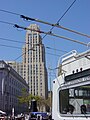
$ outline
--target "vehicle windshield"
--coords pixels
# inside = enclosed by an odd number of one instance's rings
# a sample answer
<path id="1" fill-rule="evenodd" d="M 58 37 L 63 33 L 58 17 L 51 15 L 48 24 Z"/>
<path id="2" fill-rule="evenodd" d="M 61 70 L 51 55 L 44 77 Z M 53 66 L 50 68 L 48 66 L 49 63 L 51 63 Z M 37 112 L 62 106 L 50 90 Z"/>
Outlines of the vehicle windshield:
<path id="1" fill-rule="evenodd" d="M 62 88 L 59 92 L 59 109 L 61 114 L 69 114 L 67 113 L 74 114 L 90 114 L 90 85 L 84 85 L 86 86 L 82 86 L 66 89 L 62 90 Z"/>

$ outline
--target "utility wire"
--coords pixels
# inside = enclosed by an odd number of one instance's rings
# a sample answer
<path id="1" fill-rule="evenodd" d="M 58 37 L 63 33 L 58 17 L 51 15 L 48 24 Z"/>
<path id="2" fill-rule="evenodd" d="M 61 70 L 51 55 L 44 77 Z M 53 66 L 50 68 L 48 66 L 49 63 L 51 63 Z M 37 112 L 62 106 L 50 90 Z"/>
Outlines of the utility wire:
<path id="1" fill-rule="evenodd" d="M 74 0 L 71 4 L 66 10 L 63 14 L 59 19 L 56 24 L 60 24 L 59 23 L 61 20 L 66 14 L 69 10 L 74 4 L 76 1 L 77 0 Z M 55 26 L 54 26 L 48 31 L 52 31 Z M 44 35 L 42 39 L 44 39 L 47 35 L 48 34 Z"/>
<path id="2" fill-rule="evenodd" d="M 61 20 L 66 14 L 74 4 L 76 1 L 77 0 L 74 0 L 71 4 L 66 10 L 63 14 L 59 19 L 56 24 L 58 24 Z M 52 31 L 54 27 L 53 25 L 53 27 L 48 31 Z M 43 35 L 43 39 L 47 36 L 46 34 L 44 37 Z"/>
<path id="3" fill-rule="evenodd" d="M 19 49 L 21 50 L 22 48 L 14 46 L 4 45 L 6 44 L 0 44 L 0 46 L 12 48 Z M 47 54 L 59 57 L 61 55 L 49 53 L 45 52 L 45 54 Z M 18 56 L 15 60 L 15 61 L 24 55 L 26 53 L 21 54 L 19 57 Z M 32 50 L 31 48 L 30 50 Z M 28 51 L 27 50 L 27 52 L 28 52 Z"/>
<path id="4" fill-rule="evenodd" d="M 0 23 L 8 24 L 9 25 L 13 25 L 14 27 L 15 24 L 8 22 L 4 21 L 0 21 Z"/>
<path id="5" fill-rule="evenodd" d="M 12 25 L 17 28 L 23 29 L 24 30 L 28 30 L 41 33 L 44 34 L 45 34 L 56 37 L 64 39 L 70 41 L 81 44 L 87 46 L 89 44 L 82 42 L 78 41 L 73 39 L 62 36 L 57 35 L 52 33 L 53 32 L 46 32 L 39 30 L 32 29 L 20 26 L 16 24 L 10 23 L 4 21 L 0 21 L 2 23 Z"/>
<path id="6" fill-rule="evenodd" d="M 61 20 L 66 14 L 74 4 L 76 1 L 77 0 L 74 0 L 71 4 L 66 10 L 63 14 L 59 19 L 57 22 L 58 24 Z M 53 28 L 52 27 L 52 29 L 53 29 Z"/>
<path id="7" fill-rule="evenodd" d="M 24 53 L 22 54 L 13 61 L 15 61 L 20 58 L 25 54 L 27 54 L 25 53 L 30 51 L 29 50 Z M 45 54 L 48 54 L 54 56 L 60 57 L 60 55 L 49 53 L 45 52 Z"/>
<path id="8" fill-rule="evenodd" d="M 65 12 L 63 14 L 59 19 L 56 24 L 60 24 L 59 23 L 61 20 L 69 10 L 73 5 L 76 1 L 77 0 L 74 0 L 72 4 L 71 4 L 69 8 L 67 8 Z M 51 31 L 55 28 L 54 27 L 53 25 L 49 31 Z M 47 35 L 48 34 L 44 35 L 42 39 L 44 39 Z"/>
<path id="9" fill-rule="evenodd" d="M 35 50 L 32 48 L 22 54 L 13 61 L 15 61 L 20 58 L 25 54 L 31 50 Z"/>
<path id="10" fill-rule="evenodd" d="M 57 22 L 58 24 L 59 22 L 64 16 L 72 6 L 76 0 L 74 0 L 74 1 L 70 6 L 64 13 L 61 17 Z M 5 12 L 10 14 L 17 15 L 21 16 L 21 15 L 16 13 L 4 10 L 0 9 L 0 11 Z M 49 30 L 51 31 L 54 27 L 54 26 Z M 52 49 L 53 48 L 47 47 L 48 49 Z M 3 23 L 7 23 L 2 21 L 1 21 Z M 11 25 L 13 24 L 9 23 L 7 24 L 11 24 Z M 47 34 L 43 37 L 44 38 Z M 7 39 L 2 39 L 5 40 Z M 10 39 L 9 41 L 11 41 Z M 13 42 L 14 42 L 14 41 L 13 40 Z M 56 49 L 55 48 L 55 50 L 56 50 Z M 66 51 L 65 50 L 65 52 L 66 52 Z"/>
<path id="11" fill-rule="evenodd" d="M 49 53 L 45 52 L 47 54 L 55 56 L 60 57 L 60 55 L 56 54 Z"/>
<path id="12" fill-rule="evenodd" d="M 39 30 L 32 29 L 20 26 L 16 24 L 15 23 L 14 27 L 23 29 L 24 30 L 28 30 L 41 33 L 44 34 L 45 34 L 56 37 L 64 39 L 70 41 L 81 44 L 87 46 L 89 44 L 82 42 L 80 42 L 80 41 L 69 38 L 62 36 L 57 35 L 52 33 L 53 32 L 46 32 Z"/>
<path id="13" fill-rule="evenodd" d="M 21 17 L 27 20 L 35 21 L 38 22 L 52 26 L 53 26 L 53 29 L 55 27 L 63 29 L 76 34 L 90 38 L 90 36 L 86 34 L 73 30 L 62 26 L 58 24 L 54 24 L 47 22 L 41 20 L 28 17 L 21 15 Z M 51 33 L 51 30 L 50 31 Z"/>
<path id="14" fill-rule="evenodd" d="M 55 25 L 58 25 L 61 20 L 66 14 L 74 4 L 77 1 L 75 0 L 71 3 L 71 5 L 66 9 L 66 11 L 63 13 L 63 15 L 60 17 L 56 24 L 53 24 L 54 26 L 50 29 L 50 32 L 53 28 L 56 27 Z M 9 13 L 9 14 L 17 15 L 21 17 L 25 17 L 26 20 L 28 20 L 29 17 L 26 17 L 24 15 L 20 15 L 21 14 L 15 13 L 15 12 L 7 11 L 7 10 L 0 9 L 1 12 Z M 60 26 L 60 28 L 64 29 L 69 30 L 64 27 Z M 32 18 L 32 20 L 36 20 Z M 71 30 L 71 32 L 74 32 Z M 46 35 L 43 37 L 44 38 Z M 39 22 L 39 21 L 36 21 Z M 9 23 L 10 24 L 10 23 Z M 58 27 L 58 26 L 57 27 Z"/>
<path id="15" fill-rule="evenodd" d="M 77 0 L 74 0 L 72 3 L 66 10 L 63 14 L 59 19 L 57 22 L 58 24 L 60 21 L 65 15 L 73 5 L 76 1 Z M 1 12 L 3 12 L 15 15 L 19 15 L 20 17 L 20 14 L 15 12 L 13 12 L 6 10 L 0 9 Z"/>
<path id="16" fill-rule="evenodd" d="M 9 47 L 13 48 L 22 49 L 20 47 L 12 46 L 8 45 L 0 44 L 0 46 Z"/>
<path id="17" fill-rule="evenodd" d="M 1 9 L 0 10 L 2 12 L 3 12 L 15 15 L 19 15 L 20 17 L 20 14 L 9 11 Z"/>
<path id="18" fill-rule="evenodd" d="M 15 61 L 20 58 L 25 54 L 31 50 L 33 51 L 35 49 L 29 49 L 29 50 L 22 54 L 13 61 Z M 45 54 L 47 54 L 59 57 L 60 55 L 53 54 L 51 53 L 46 53 L 45 51 Z"/>
<path id="19" fill-rule="evenodd" d="M 17 15 L 18 15 L 22 18 L 28 20 L 30 20 L 38 22 L 52 26 L 53 27 L 49 30 L 51 31 L 54 27 L 56 27 L 66 30 L 70 32 L 72 32 L 76 34 L 90 38 L 90 36 L 86 34 L 78 32 L 79 31 L 72 30 L 63 26 L 59 25 L 60 20 L 62 19 L 69 10 L 74 4 L 76 1 L 77 0 L 74 0 L 64 13 L 59 19 L 56 24 L 54 24 L 47 22 L 37 19 L 32 18 L 22 15 L 20 15 L 20 14 L 9 11 L 0 9 L 0 11 L 12 14 Z M 6 22 L 2 21 L 0 21 L 0 22 L 9 24 L 13 25 L 13 23 Z M 47 35 L 46 33 L 45 37 Z M 43 38 L 44 38 L 44 37 L 43 36 Z"/>
<path id="20" fill-rule="evenodd" d="M 29 43 L 18 41 L 12 39 L 2 38 L 0 37 L 1 40 L 13 42 L 20 43 L 30 44 Z"/>
<path id="21" fill-rule="evenodd" d="M 53 24 L 46 22 L 42 21 L 44 24 L 46 24 L 56 27 L 61 28 L 70 32 L 72 32 L 86 37 L 90 38 L 90 36 L 86 34 L 81 33 L 70 29 L 64 27 L 57 24 Z M 8 22 L 4 21 L 0 21 L 0 23 L 2 23 L 12 25 L 14 26 L 15 24 Z M 42 22 L 40 21 L 42 20 L 39 20 L 35 19 L 35 21 Z M 31 19 L 33 18 L 28 18 Z M 24 17 L 25 19 L 25 16 Z M 50 30 L 50 32 L 51 32 L 51 31 Z M 46 35 L 47 35 L 47 34 L 46 33 Z"/>
<path id="22" fill-rule="evenodd" d="M 46 48 L 45 46 L 45 48 L 53 50 L 60 51 L 66 53 L 68 52 L 66 51 L 53 48 L 47 46 Z"/>
<path id="23" fill-rule="evenodd" d="M 21 43 L 29 44 L 31 43 L 29 43 L 18 41 L 11 39 L 4 38 L 0 37 L 1 40 L 13 42 L 19 43 L 23 44 Z M 67 51 L 57 49 L 47 46 L 45 48 L 47 49 L 54 50 L 66 53 L 69 51 Z M 34 44 L 37 45 L 39 44 Z M 7 45 L 2 45 L 5 46 Z M 18 46 L 18 48 L 19 48 L 19 47 Z M 21 49 L 21 48 L 20 47 L 20 49 Z"/>

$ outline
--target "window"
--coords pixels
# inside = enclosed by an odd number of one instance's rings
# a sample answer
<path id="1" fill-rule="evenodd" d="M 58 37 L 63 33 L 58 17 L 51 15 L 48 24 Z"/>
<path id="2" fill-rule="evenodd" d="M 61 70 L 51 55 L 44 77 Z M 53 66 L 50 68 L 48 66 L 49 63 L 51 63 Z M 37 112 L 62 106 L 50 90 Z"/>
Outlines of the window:
<path id="1" fill-rule="evenodd" d="M 41 95 L 42 97 L 42 93 L 40 93 Z"/>
<path id="2" fill-rule="evenodd" d="M 89 116 L 90 112 L 90 85 L 84 85 L 82 86 L 76 87 L 68 89 L 64 89 L 63 91 L 62 88 L 59 92 L 59 110 L 61 114 L 68 114 L 69 112 L 74 115 L 78 115 L 81 114 L 79 115 L 83 114 L 81 115 L 88 114 Z"/>

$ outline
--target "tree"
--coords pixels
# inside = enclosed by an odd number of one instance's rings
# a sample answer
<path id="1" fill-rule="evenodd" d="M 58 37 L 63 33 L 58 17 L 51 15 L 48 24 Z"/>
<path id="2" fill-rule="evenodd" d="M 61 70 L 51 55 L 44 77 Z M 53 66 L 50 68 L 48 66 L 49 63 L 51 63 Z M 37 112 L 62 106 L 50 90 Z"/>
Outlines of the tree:
<path id="1" fill-rule="evenodd" d="M 37 95 L 35 96 L 31 94 L 27 94 L 27 91 L 24 89 L 22 89 L 22 95 L 18 97 L 19 101 L 21 104 L 25 103 L 29 105 L 30 107 L 31 102 L 33 99 L 37 101 L 37 105 L 39 112 L 41 109 L 42 108 L 44 107 L 42 106 L 47 106 L 47 100 L 46 100 L 42 97 Z M 49 104 L 49 99 L 48 102 Z"/>
<path id="2" fill-rule="evenodd" d="M 24 88 L 22 88 L 22 91 L 21 96 L 18 96 L 19 101 L 21 104 L 24 103 L 28 103 L 28 93 L 26 89 Z"/>
<path id="3" fill-rule="evenodd" d="M 45 105 L 45 99 L 44 98 L 39 96 L 35 96 L 35 100 L 37 101 L 37 105 L 40 112 L 41 108 L 42 107 Z"/>

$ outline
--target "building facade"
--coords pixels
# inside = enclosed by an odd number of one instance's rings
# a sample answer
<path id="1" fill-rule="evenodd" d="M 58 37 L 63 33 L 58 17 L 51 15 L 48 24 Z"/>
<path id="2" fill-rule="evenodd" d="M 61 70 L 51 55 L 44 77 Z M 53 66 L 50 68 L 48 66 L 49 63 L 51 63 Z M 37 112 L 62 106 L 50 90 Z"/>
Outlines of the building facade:
<path id="1" fill-rule="evenodd" d="M 39 32 L 38 32 L 27 30 L 26 35 L 26 43 L 23 47 L 23 62 L 22 60 L 23 66 L 23 78 L 25 79 L 29 86 L 29 93 L 33 94 L 34 95 L 38 95 L 44 97 L 42 98 L 47 98 L 48 94 L 48 84 L 47 71 L 46 67 L 45 54 L 45 48 L 43 44 L 42 43 L 42 39 Z M 38 25 L 34 24 L 33 24 L 28 27 L 28 28 L 38 30 L 40 30 Z"/>
<path id="2" fill-rule="evenodd" d="M 13 107 L 14 109 L 16 114 L 19 113 L 24 112 L 28 110 L 28 105 L 24 104 L 20 104 L 19 101 L 18 97 L 22 95 L 22 89 L 25 88 L 27 92 L 28 95 L 28 86 L 25 81 L 15 70 L 3 61 L 0 61 L 0 108 L 1 110 L 7 112 L 5 113 L 11 114 Z"/>
<path id="3" fill-rule="evenodd" d="M 4 61 L 9 65 L 16 71 L 17 71 L 18 74 L 22 77 L 23 77 L 23 66 L 22 62 L 10 61 Z"/>
<path id="4" fill-rule="evenodd" d="M 16 70 L 19 74 L 20 75 L 22 76 L 25 81 L 26 79 L 26 81 L 29 86 L 29 93 L 33 95 L 37 95 L 42 97 L 46 99 L 47 99 L 48 95 L 48 81 L 46 65 L 45 56 L 45 48 L 42 42 L 42 39 L 40 33 L 38 32 L 27 30 L 26 35 L 26 39 L 25 43 L 27 43 L 23 46 L 22 51 L 22 61 L 20 62 L 10 61 L 6 62 L 15 69 L 13 70 Z M 38 25 L 34 24 L 32 24 L 27 28 L 38 30 L 38 31 L 40 30 Z"/>

